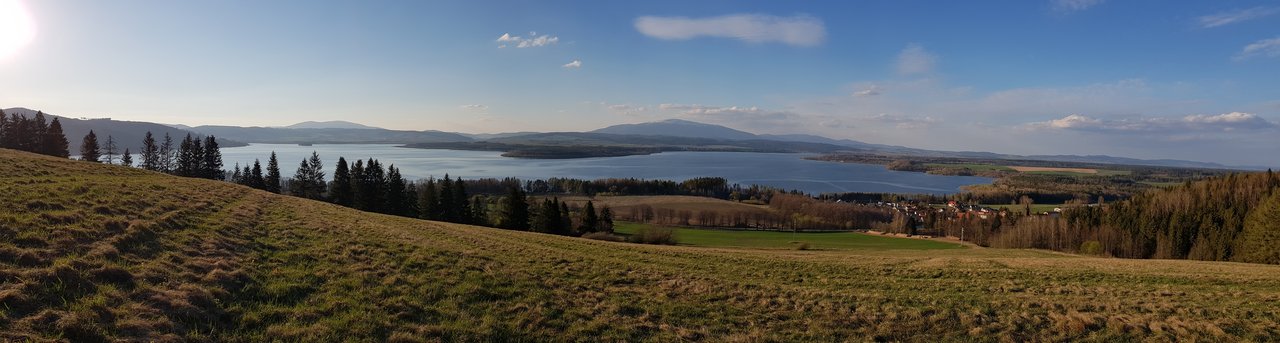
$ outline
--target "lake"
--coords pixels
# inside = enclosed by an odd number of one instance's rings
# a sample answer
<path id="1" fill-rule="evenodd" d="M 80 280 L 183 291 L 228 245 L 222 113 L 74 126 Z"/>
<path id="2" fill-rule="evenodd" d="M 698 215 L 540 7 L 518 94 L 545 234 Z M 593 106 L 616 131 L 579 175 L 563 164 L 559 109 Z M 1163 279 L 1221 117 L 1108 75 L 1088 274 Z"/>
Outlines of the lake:
<path id="1" fill-rule="evenodd" d="M 394 164 L 408 180 L 450 175 L 469 179 L 513 177 L 529 180 L 556 177 L 585 179 L 616 178 L 662 179 L 679 181 L 697 177 L 717 176 L 742 185 L 756 184 L 813 193 L 844 192 L 920 193 L 941 194 L 957 193 L 963 185 L 992 183 L 992 179 L 980 177 L 931 175 L 923 173 L 892 171 L 878 165 L 828 162 L 805 160 L 806 154 L 723 152 L 671 152 L 640 156 L 571 159 L 520 159 L 503 157 L 497 152 L 402 148 L 390 144 L 332 144 L 308 146 L 289 144 L 252 144 L 246 147 L 222 148 L 224 165 L 228 170 L 237 163 L 251 165 L 255 159 L 260 159 L 264 168 L 271 152 L 276 151 L 284 177 L 292 176 L 299 163 L 314 151 L 320 155 L 326 175 L 331 175 L 338 157 L 344 157 L 350 162 L 371 157 L 380 161 L 384 166 Z"/>

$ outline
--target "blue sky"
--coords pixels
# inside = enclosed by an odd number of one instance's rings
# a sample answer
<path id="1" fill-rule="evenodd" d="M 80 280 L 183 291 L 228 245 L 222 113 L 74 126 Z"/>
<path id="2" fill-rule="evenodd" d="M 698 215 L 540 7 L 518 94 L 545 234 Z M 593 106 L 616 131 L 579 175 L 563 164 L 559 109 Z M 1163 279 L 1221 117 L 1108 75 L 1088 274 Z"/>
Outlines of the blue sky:
<path id="1" fill-rule="evenodd" d="M 1070 0 L 963 2 L 913 1 L 747 2 L 711 1 L 324 2 L 312 1 L 138 1 L 0 0 L 0 12 L 19 4 L 30 13 L 35 29 L 31 41 L 9 52 L 0 45 L 0 107 L 23 106 L 58 114 L 188 124 L 285 125 L 304 120 L 348 120 L 381 127 L 476 132 L 587 130 L 613 124 L 679 118 L 729 126 L 758 133 L 803 133 L 925 148 L 1027 154 L 1104 154 L 1145 158 L 1177 158 L 1245 165 L 1280 165 L 1280 23 L 1280 3 L 1273 1 L 1171 1 Z"/>

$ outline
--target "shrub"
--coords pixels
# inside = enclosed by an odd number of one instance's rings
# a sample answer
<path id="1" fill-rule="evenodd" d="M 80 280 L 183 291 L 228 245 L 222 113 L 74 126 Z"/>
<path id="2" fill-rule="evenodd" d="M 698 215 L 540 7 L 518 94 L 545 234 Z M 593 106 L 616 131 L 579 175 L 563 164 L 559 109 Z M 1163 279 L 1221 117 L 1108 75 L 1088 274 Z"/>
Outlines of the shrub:
<path id="1" fill-rule="evenodd" d="M 798 250 L 804 251 L 805 250 L 809 250 L 811 245 L 807 242 L 792 242 L 795 243 L 799 243 L 795 245 L 795 249 Z"/>
<path id="2" fill-rule="evenodd" d="M 1099 241 L 1087 241 L 1083 243 L 1082 242 L 1079 253 L 1087 255 L 1100 255 L 1102 251 L 1101 245 Z"/>
<path id="3" fill-rule="evenodd" d="M 589 239 L 606 241 L 619 242 L 626 240 L 624 237 L 612 234 L 605 232 L 592 232 L 584 235 L 581 237 Z"/>
<path id="4" fill-rule="evenodd" d="M 676 243 L 674 229 L 665 227 L 646 227 L 640 229 L 634 234 L 628 237 L 628 241 L 633 243 L 652 244 L 675 245 Z"/>

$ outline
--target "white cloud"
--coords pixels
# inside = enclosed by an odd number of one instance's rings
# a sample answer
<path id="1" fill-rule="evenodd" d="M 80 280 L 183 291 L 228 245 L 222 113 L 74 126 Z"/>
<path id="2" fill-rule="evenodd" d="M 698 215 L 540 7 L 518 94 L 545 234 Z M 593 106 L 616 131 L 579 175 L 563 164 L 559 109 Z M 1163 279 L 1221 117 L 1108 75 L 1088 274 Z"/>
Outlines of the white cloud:
<path id="1" fill-rule="evenodd" d="M 875 85 L 871 85 L 871 86 L 853 93 L 853 96 L 858 97 L 866 97 L 880 95 L 881 93 L 881 87 Z"/>
<path id="2" fill-rule="evenodd" d="M 1051 6 L 1056 11 L 1067 13 L 1085 10 L 1100 4 L 1106 0 L 1051 0 Z"/>
<path id="3" fill-rule="evenodd" d="M 626 104 L 615 104 L 613 105 L 608 105 L 607 108 L 615 114 L 632 116 L 641 114 L 648 111 L 648 107 Z"/>
<path id="4" fill-rule="evenodd" d="M 695 104 L 659 104 L 658 110 L 674 112 L 680 116 L 696 120 L 766 131 L 782 128 L 790 128 L 803 125 L 807 121 L 806 117 L 790 111 L 764 109 L 756 106 L 710 106 Z"/>
<path id="5" fill-rule="evenodd" d="M 929 127 L 939 122 L 940 120 L 927 116 L 923 117 L 914 117 L 902 115 L 882 113 L 862 118 L 862 119 L 895 125 L 898 129 L 916 129 Z"/>
<path id="6" fill-rule="evenodd" d="M 640 33 L 655 38 L 669 40 L 686 40 L 701 37 L 731 38 L 753 43 L 777 42 L 795 46 L 815 46 L 821 44 L 825 39 L 826 34 L 823 22 L 816 18 L 805 15 L 785 17 L 755 14 L 734 14 L 722 16 L 703 18 L 645 16 L 636 19 L 634 25 Z"/>
<path id="7" fill-rule="evenodd" d="M 469 104 L 465 105 L 459 106 L 461 109 L 468 110 L 479 111 L 483 111 L 488 109 L 487 105 L 479 104 Z"/>
<path id="8" fill-rule="evenodd" d="M 1247 9 L 1229 11 L 1200 17 L 1196 19 L 1198 25 L 1203 28 L 1211 28 L 1266 17 L 1280 12 L 1280 7 L 1256 7 Z"/>
<path id="9" fill-rule="evenodd" d="M 1255 42 L 1244 47 L 1240 53 L 1235 56 L 1236 61 L 1242 60 L 1261 55 L 1267 57 L 1280 57 L 1280 37 L 1276 37 L 1278 38 L 1266 39 Z"/>
<path id="10" fill-rule="evenodd" d="M 1280 126 L 1255 114 L 1238 112 L 1231 112 L 1217 115 L 1190 115 L 1182 117 L 1147 117 L 1116 119 L 1101 119 L 1078 114 L 1073 114 L 1059 119 L 1028 124 L 1027 128 L 1038 129 L 1052 129 L 1103 132 L 1147 133 L 1160 135 L 1223 132 L 1273 129 Z"/>
<path id="11" fill-rule="evenodd" d="M 583 63 L 579 60 L 574 60 L 561 66 L 564 68 L 569 69 L 576 69 L 581 68 L 582 64 Z"/>
<path id="12" fill-rule="evenodd" d="M 515 44 L 515 47 L 522 48 L 541 47 L 558 43 L 559 39 L 558 37 L 549 35 L 537 35 L 536 32 L 530 32 L 529 36 L 533 38 L 526 38 L 505 33 L 494 41 L 501 43 L 508 43 Z M 508 46 L 508 44 L 501 44 L 498 48 L 504 48 Z"/>
<path id="13" fill-rule="evenodd" d="M 926 50 L 921 45 L 912 43 L 901 51 L 897 58 L 897 72 L 904 75 L 921 74 L 925 74 L 931 72 L 936 64 L 937 60 L 937 56 Z"/>

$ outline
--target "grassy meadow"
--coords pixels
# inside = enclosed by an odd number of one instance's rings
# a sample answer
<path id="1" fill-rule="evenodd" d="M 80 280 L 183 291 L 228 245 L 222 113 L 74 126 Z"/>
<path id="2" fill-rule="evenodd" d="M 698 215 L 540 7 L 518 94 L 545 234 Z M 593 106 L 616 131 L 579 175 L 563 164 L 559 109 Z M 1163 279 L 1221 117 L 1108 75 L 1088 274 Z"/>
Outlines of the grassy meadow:
<path id="1" fill-rule="evenodd" d="M 1280 337 L 1280 266 L 1172 260 L 1125 260 L 1081 257 L 1040 251 L 969 248 L 918 250 L 891 243 L 881 247 L 809 251 L 636 245 L 424 221 L 367 213 L 302 199 L 276 195 L 221 182 L 185 178 L 0 150 L 0 341 L 392 341 L 859 341 L 882 340 L 921 341 L 1266 341 Z"/>
<path id="2" fill-rule="evenodd" d="M 769 249 L 798 249 L 803 243 L 807 250 L 933 250 L 966 248 L 961 244 L 936 240 L 905 238 L 850 232 L 829 232 L 823 233 L 811 232 L 741 231 L 671 227 L 678 245 L 708 247 L 727 247 Z M 615 225 L 615 232 L 624 235 L 631 235 L 643 229 L 661 226 L 640 223 L 620 222 Z"/>

